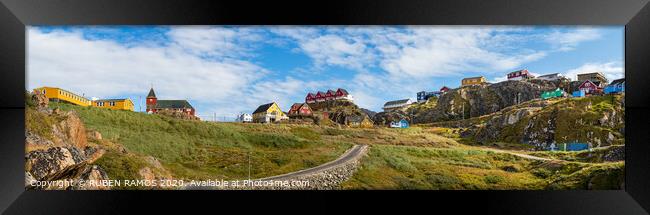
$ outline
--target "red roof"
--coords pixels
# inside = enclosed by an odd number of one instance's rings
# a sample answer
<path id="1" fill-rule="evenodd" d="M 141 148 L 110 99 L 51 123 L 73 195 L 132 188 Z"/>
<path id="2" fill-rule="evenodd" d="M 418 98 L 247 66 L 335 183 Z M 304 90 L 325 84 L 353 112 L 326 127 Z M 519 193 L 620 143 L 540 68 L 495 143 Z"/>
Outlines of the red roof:
<path id="1" fill-rule="evenodd" d="M 594 83 L 589 80 L 585 80 L 578 88 L 580 89 L 584 89 L 588 88 L 589 89 L 597 89 L 598 87 L 598 86 L 594 84 Z"/>

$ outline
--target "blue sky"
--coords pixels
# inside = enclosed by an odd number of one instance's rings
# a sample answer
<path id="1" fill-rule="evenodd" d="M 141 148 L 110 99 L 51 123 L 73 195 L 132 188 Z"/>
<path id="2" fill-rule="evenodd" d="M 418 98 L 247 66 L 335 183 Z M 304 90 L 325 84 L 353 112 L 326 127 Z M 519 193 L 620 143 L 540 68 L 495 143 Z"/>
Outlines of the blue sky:
<path id="1" fill-rule="evenodd" d="M 304 101 L 305 93 L 345 87 L 355 98 L 355 104 L 378 112 L 386 101 L 415 97 L 416 92 L 423 90 L 434 91 L 445 85 L 453 88 L 458 87 L 463 77 L 484 75 L 491 82 L 503 81 L 508 72 L 526 68 L 534 74 L 561 73 L 572 79 L 578 73 L 601 71 L 610 79 L 624 77 L 623 52 L 623 26 L 300 26 L 42 26 L 28 27 L 28 59 L 27 90 L 42 86 L 62 87 L 90 98 L 130 98 L 136 102 L 136 112 L 152 85 L 160 99 L 189 99 L 201 117 L 206 119 L 215 115 L 221 118 L 231 119 L 240 112 L 252 112 L 258 105 L 275 101 L 286 111 L 291 104 Z"/>

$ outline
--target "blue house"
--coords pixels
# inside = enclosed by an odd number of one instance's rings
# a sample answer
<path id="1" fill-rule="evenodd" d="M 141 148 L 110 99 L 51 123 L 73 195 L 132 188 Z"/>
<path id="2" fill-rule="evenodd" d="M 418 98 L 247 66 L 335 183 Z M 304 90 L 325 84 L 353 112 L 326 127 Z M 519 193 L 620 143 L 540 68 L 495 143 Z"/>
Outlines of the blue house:
<path id="1" fill-rule="evenodd" d="M 607 94 L 623 93 L 625 90 L 625 79 L 623 78 L 621 79 L 619 79 L 612 81 L 612 83 L 604 88 L 604 93 Z"/>
<path id="2" fill-rule="evenodd" d="M 573 97 L 585 97 L 585 91 L 579 90 L 578 91 L 574 91 L 572 94 Z"/>
<path id="3" fill-rule="evenodd" d="M 395 122 L 391 122 L 390 125 L 391 128 L 408 128 L 409 126 L 409 122 L 406 120 L 405 119 L 401 119 L 400 121 Z"/>
<path id="4" fill-rule="evenodd" d="M 571 143 L 562 143 L 557 145 L 553 144 L 549 147 L 549 150 L 553 151 L 557 150 L 562 151 L 576 151 L 587 150 L 590 148 L 588 143 L 582 143 L 575 142 Z"/>

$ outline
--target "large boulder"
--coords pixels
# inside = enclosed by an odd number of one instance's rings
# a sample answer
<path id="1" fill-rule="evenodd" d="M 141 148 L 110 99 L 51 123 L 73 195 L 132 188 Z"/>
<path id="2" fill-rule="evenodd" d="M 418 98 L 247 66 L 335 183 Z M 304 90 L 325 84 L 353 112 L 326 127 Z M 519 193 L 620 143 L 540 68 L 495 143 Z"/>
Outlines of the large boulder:
<path id="1" fill-rule="evenodd" d="M 77 164 L 85 160 L 85 156 L 74 148 L 55 147 L 45 150 L 37 150 L 29 152 L 26 156 L 26 169 L 35 179 L 40 180 L 48 176 L 50 176 L 69 167 Z"/>
<path id="2" fill-rule="evenodd" d="M 380 112 L 376 114 L 375 115 L 372 119 L 374 121 L 375 125 L 388 125 L 392 122 L 397 121 L 401 121 L 399 120 L 404 119 L 408 121 L 411 121 L 411 116 L 407 112 L 400 110 L 396 110 L 394 111 L 384 112 Z"/>
<path id="3" fill-rule="evenodd" d="M 49 101 L 47 97 L 39 91 L 34 91 L 34 92 L 31 97 L 32 103 L 38 111 L 44 111 L 48 109 L 48 107 Z"/>

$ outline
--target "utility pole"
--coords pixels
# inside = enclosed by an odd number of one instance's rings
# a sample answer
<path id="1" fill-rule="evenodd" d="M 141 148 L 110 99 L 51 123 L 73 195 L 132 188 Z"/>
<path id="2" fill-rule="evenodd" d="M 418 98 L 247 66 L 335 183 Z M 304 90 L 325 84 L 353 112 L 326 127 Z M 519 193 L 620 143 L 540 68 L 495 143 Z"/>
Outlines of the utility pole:
<path id="1" fill-rule="evenodd" d="M 248 155 L 248 179 L 250 182 L 251 178 L 251 154 L 249 150 Z"/>

